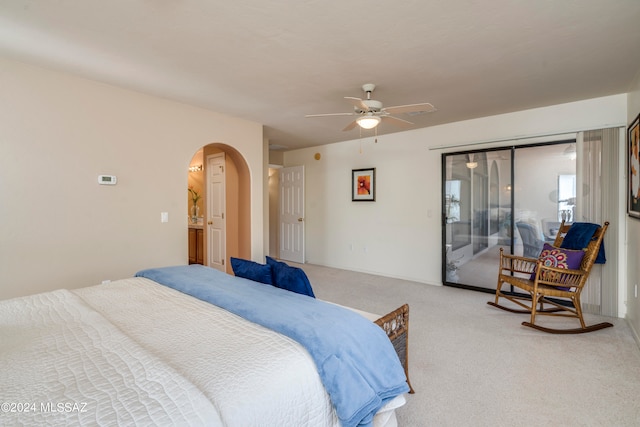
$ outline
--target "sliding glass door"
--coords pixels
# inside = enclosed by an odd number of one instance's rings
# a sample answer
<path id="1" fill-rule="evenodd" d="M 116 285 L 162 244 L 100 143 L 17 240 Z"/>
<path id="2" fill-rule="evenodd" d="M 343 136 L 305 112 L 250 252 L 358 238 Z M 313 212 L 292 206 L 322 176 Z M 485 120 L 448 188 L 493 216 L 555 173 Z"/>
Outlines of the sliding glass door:
<path id="1" fill-rule="evenodd" d="M 544 145 L 526 146 L 443 154 L 443 282 L 448 285 L 491 290 L 495 289 L 498 268 L 500 247 L 508 253 L 532 257 L 537 257 L 545 241 L 552 241 L 561 219 L 572 220 L 575 210 L 575 141 L 563 141 Z"/>

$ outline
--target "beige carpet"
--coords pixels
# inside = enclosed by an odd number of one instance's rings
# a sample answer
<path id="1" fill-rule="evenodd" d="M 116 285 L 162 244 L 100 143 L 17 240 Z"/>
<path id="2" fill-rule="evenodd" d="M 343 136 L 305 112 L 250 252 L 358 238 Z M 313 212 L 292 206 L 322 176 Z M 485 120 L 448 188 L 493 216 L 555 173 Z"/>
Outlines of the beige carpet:
<path id="1" fill-rule="evenodd" d="M 306 264 L 300 265 L 307 273 L 318 298 L 383 315 L 406 302 L 410 304 L 410 378 L 416 393 L 408 396 L 408 404 L 398 410 L 399 426 L 640 426 L 640 351 L 624 319 L 608 319 L 615 327 L 588 334 L 564 336 L 545 334 L 519 325 L 528 317 L 501 311 L 485 304 L 492 295 L 447 287 L 440 287 Z M 601 321 L 602 317 L 587 315 L 587 324 Z M 553 321 L 572 322 L 567 327 L 575 327 L 571 319 L 549 319 Z"/>

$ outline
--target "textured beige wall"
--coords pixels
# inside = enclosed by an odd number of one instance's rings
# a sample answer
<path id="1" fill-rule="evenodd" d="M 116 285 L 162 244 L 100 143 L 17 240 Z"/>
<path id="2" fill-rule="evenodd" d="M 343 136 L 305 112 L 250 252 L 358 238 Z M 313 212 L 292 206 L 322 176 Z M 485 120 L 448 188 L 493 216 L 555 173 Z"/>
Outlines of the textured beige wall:
<path id="1" fill-rule="evenodd" d="M 130 276 L 140 269 L 187 263 L 187 227 L 185 211 L 187 169 L 194 154 L 202 147 L 212 142 L 223 143 L 235 148 L 246 162 L 250 171 L 250 202 L 251 258 L 263 259 L 264 245 L 263 232 L 265 173 L 264 143 L 261 124 L 222 115 L 207 110 L 0 58 L 0 295 L 1 299 L 65 287 L 74 288 Z M 98 174 L 116 175 L 119 182 L 114 186 L 97 185 Z M 160 212 L 169 212 L 169 223 L 160 223 Z"/>

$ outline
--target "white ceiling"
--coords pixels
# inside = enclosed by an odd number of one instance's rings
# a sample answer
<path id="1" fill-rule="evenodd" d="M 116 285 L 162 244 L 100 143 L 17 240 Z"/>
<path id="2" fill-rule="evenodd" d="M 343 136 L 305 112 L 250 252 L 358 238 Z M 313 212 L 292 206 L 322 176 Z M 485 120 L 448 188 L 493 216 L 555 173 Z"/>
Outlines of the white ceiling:
<path id="1" fill-rule="evenodd" d="M 318 145 L 359 138 L 359 129 L 343 132 L 351 117 L 304 118 L 307 114 L 349 112 L 354 108 L 342 97 L 364 97 L 360 86 L 370 82 L 378 85 L 372 97 L 389 106 L 426 102 L 434 104 L 438 111 L 424 115 L 399 117 L 415 122 L 415 128 L 627 92 L 640 68 L 640 0 L 415 0 L 391 1 L 359 0 L 6 0 L 0 2 L 0 55 L 73 73 L 84 77 L 208 108 L 220 112 L 262 123 L 270 143 L 293 148 Z M 404 130 L 384 123 L 378 127 L 378 135 Z"/>

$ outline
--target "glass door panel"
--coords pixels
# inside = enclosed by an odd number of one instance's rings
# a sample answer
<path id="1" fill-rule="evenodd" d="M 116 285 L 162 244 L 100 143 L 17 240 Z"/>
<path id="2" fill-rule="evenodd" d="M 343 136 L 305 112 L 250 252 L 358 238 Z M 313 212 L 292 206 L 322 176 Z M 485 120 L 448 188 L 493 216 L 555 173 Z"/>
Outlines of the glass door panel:
<path id="1" fill-rule="evenodd" d="M 445 264 L 444 268 L 445 282 L 495 289 L 499 249 L 502 245 L 510 252 L 511 238 L 510 214 L 511 210 L 511 149 L 504 150 L 445 155 L 444 168 L 445 178 L 444 193 L 445 238 Z"/>
<path id="2" fill-rule="evenodd" d="M 557 144 L 553 145 L 536 146 L 515 150 L 514 167 L 514 181 L 515 185 L 514 200 L 514 223 L 515 227 L 514 254 L 537 258 L 545 242 L 552 243 L 555 239 L 560 222 L 564 217 L 568 222 L 572 220 L 575 203 L 575 185 L 576 165 L 575 158 L 565 153 L 572 144 Z"/>
<path id="3" fill-rule="evenodd" d="M 537 258 L 545 242 L 553 242 L 561 219 L 572 220 L 576 202 L 575 191 L 575 157 L 567 155 L 574 141 L 569 142 L 450 154 L 443 155 L 443 214 L 444 218 L 443 251 L 443 282 L 450 285 L 495 290 L 500 247 L 507 253 Z"/>

